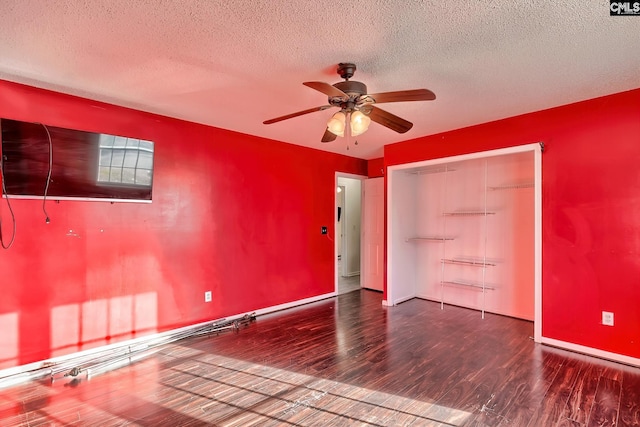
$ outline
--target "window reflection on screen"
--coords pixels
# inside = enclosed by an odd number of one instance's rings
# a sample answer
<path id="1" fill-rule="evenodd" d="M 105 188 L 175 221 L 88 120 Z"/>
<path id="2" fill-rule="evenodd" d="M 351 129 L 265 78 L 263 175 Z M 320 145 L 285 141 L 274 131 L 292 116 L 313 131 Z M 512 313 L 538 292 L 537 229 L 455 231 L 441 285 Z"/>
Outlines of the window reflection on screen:
<path id="1" fill-rule="evenodd" d="M 151 187 L 152 183 L 153 159 L 153 142 L 144 140 L 137 139 L 104 134 L 101 134 L 99 144 L 100 148 L 98 182 L 107 183 Z"/>

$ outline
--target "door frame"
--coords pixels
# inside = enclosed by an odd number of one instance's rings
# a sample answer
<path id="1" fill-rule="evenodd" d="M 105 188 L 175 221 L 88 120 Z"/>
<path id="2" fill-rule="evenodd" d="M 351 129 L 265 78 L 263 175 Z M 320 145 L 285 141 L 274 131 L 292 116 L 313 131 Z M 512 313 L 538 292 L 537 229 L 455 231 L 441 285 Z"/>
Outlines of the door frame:
<path id="1" fill-rule="evenodd" d="M 395 219 L 391 205 L 394 199 L 393 194 L 393 184 L 396 173 L 409 169 L 459 161 L 525 152 L 533 152 L 534 156 L 534 282 L 534 341 L 540 343 L 542 339 L 542 157 L 542 148 L 541 143 L 534 143 L 517 146 L 435 159 L 391 166 L 387 167 L 387 178 L 386 185 L 387 197 L 386 206 L 387 224 L 386 247 L 387 263 L 386 284 L 383 305 L 393 305 L 403 302 L 394 298 L 393 280 L 394 264 L 394 245 L 403 236 L 395 236 L 391 225 Z"/>
<path id="2" fill-rule="evenodd" d="M 336 228 L 334 237 L 336 241 L 336 257 L 341 257 L 343 252 L 344 244 L 343 238 L 345 231 L 344 211 L 346 198 L 345 196 L 346 192 L 346 187 L 342 185 L 338 185 L 337 188 L 342 190 L 336 194 L 336 205 L 338 205 L 338 201 L 340 201 L 340 206 L 342 210 L 340 214 L 341 218 L 340 222 L 336 221 Z M 339 270 L 339 274 L 341 273 Z"/>
<path id="3" fill-rule="evenodd" d="M 342 172 L 335 172 L 333 187 L 334 199 L 333 209 L 334 221 L 334 225 L 338 223 L 337 218 L 338 192 L 337 194 L 338 182 L 338 178 L 348 178 L 363 181 L 369 178 L 364 175 L 360 175 Z M 338 259 L 337 260 L 338 250 L 337 238 L 335 235 L 338 231 L 334 226 L 334 248 L 333 252 L 334 278 L 334 291 L 337 296 L 339 290 L 338 286 L 339 282 Z M 362 234 L 362 227 L 361 225 L 360 232 L 360 274 L 362 274 L 362 241 L 363 243 Z M 345 206 L 343 206 L 341 221 L 344 221 L 346 212 Z M 364 215 L 364 209 L 361 209 L 360 224 L 362 225 L 363 221 Z M 364 186 L 361 184 L 360 188 L 361 194 L 361 201 L 363 196 L 363 190 Z M 345 241 L 342 240 L 342 251 L 344 256 Z"/>

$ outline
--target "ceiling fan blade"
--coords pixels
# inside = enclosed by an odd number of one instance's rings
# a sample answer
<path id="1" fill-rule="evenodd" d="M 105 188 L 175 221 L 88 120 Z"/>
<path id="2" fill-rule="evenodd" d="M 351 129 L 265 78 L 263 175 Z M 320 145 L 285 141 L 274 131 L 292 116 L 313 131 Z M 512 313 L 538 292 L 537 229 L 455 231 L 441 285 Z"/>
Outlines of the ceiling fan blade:
<path id="1" fill-rule="evenodd" d="M 307 114 L 318 111 L 322 111 L 332 107 L 331 105 L 326 105 L 324 106 L 316 107 L 282 116 L 272 119 L 264 121 L 263 124 L 270 124 L 274 123 L 299 116 Z"/>
<path id="2" fill-rule="evenodd" d="M 399 133 L 404 133 L 411 129 L 414 124 L 395 115 L 381 109 L 375 106 L 370 106 L 370 111 L 368 114 L 372 121 L 374 121 L 382 125 Z"/>
<path id="3" fill-rule="evenodd" d="M 303 85 L 311 88 L 321 92 L 330 97 L 349 97 L 346 93 L 339 89 L 327 83 L 323 82 L 304 82 Z"/>
<path id="4" fill-rule="evenodd" d="M 322 138 L 321 142 L 325 143 L 334 141 L 337 137 L 338 136 L 328 130 L 328 128 L 327 128 Z"/>
<path id="5" fill-rule="evenodd" d="M 414 90 L 409 90 L 388 92 L 373 94 L 368 94 L 367 97 L 372 98 L 377 103 L 399 102 L 412 101 L 427 101 L 436 99 L 436 95 L 432 91 L 425 89 L 416 89 Z"/>

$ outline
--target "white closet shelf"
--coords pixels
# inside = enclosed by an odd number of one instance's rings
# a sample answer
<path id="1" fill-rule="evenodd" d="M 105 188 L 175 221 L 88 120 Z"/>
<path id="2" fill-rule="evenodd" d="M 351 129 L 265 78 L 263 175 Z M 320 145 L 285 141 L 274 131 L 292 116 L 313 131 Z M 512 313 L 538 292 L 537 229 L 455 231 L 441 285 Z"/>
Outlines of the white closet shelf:
<path id="1" fill-rule="evenodd" d="M 478 211 L 456 211 L 454 212 L 446 212 L 442 214 L 445 216 L 479 216 L 494 215 L 495 213 L 496 212 Z"/>
<path id="2" fill-rule="evenodd" d="M 491 186 L 487 187 L 488 189 L 493 191 L 498 190 L 520 189 L 527 188 L 533 188 L 535 183 L 531 182 L 529 183 L 523 183 L 513 184 L 498 186 Z"/>
<path id="3" fill-rule="evenodd" d="M 453 237 L 435 236 L 426 236 L 424 237 L 416 237 L 408 238 L 407 237 L 406 242 L 423 241 L 438 242 L 451 241 L 455 239 Z"/>
<path id="4" fill-rule="evenodd" d="M 497 264 L 486 262 L 473 260 L 463 259 L 441 259 L 442 264 L 449 264 L 466 265 L 480 267 L 494 266 Z"/>
<path id="5" fill-rule="evenodd" d="M 492 286 L 484 285 L 484 287 L 482 283 L 469 282 L 465 281 L 459 281 L 456 280 L 452 281 L 442 281 L 441 284 L 445 286 L 461 286 L 470 288 L 481 291 L 484 290 L 495 290 L 496 288 Z"/>

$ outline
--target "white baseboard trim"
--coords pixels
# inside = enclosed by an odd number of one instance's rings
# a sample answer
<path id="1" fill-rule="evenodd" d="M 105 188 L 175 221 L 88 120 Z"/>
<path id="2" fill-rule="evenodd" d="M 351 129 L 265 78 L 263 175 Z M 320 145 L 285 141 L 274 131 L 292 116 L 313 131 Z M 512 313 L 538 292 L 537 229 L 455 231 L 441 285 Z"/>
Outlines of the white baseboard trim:
<path id="1" fill-rule="evenodd" d="M 317 296 L 295 301 L 265 308 L 263 309 L 256 310 L 255 313 L 258 316 L 294 307 L 311 303 L 337 296 L 337 291 L 332 292 Z"/>
<path id="2" fill-rule="evenodd" d="M 550 338 L 542 337 L 541 339 L 541 343 L 547 345 L 560 348 L 571 351 L 588 355 L 621 363 L 638 367 L 640 367 L 640 358 L 636 358 L 611 352 L 598 349 L 581 345 L 563 341 Z"/>
<path id="3" fill-rule="evenodd" d="M 360 271 L 355 271 L 357 272 L 350 272 L 345 275 L 341 276 L 344 277 L 352 277 L 360 275 Z"/>
<path id="4" fill-rule="evenodd" d="M 69 354 L 14 367 L 0 370 L 0 389 L 3 386 L 12 386 L 29 379 L 26 377 L 23 379 L 16 378 L 16 381 L 3 381 L 3 379 L 38 370 L 54 367 L 64 362 L 79 358 L 83 358 L 109 351 L 127 347 L 134 347 L 144 343 L 152 343 L 159 340 L 194 329 L 197 329 L 213 323 L 229 320 L 231 321 L 242 318 L 246 314 L 239 314 L 219 319 L 214 319 L 158 333 L 143 336 L 128 340 L 71 353 Z M 253 313 L 258 316 L 319 301 L 336 296 L 338 292 L 332 292 L 291 302 L 256 310 Z"/>
<path id="5" fill-rule="evenodd" d="M 416 296 L 414 295 L 409 295 L 411 296 L 407 296 L 396 299 L 392 304 L 393 305 L 397 305 L 412 299 L 416 298 Z"/>
<path id="6" fill-rule="evenodd" d="M 393 306 L 386 300 L 382 300 L 382 306 Z"/>

